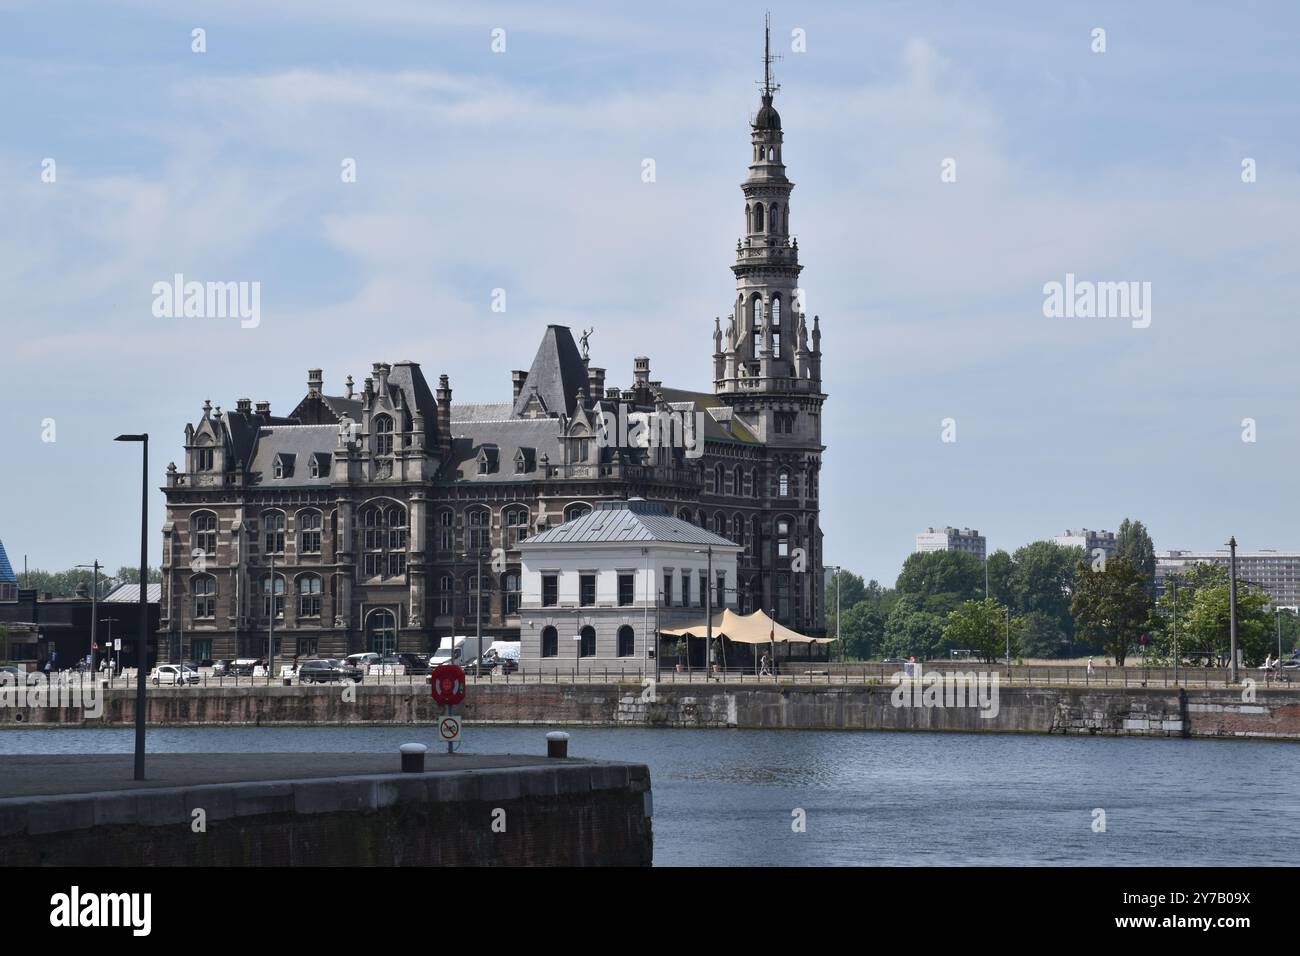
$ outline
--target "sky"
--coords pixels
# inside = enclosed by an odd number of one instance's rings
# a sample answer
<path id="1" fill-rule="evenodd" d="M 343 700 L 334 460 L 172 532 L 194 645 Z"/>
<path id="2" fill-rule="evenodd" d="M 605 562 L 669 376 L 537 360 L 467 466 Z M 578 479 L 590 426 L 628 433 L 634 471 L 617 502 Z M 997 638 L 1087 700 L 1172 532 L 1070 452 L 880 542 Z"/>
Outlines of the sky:
<path id="1" fill-rule="evenodd" d="M 165 464 L 182 460 L 185 424 L 199 420 L 204 399 L 229 408 L 244 396 L 285 414 L 305 395 L 307 368 L 322 367 L 329 394 L 379 361 L 417 360 L 430 381 L 449 373 L 456 402 L 508 400 L 511 369 L 527 368 L 548 322 L 595 329 L 590 348 L 609 385 L 630 386 L 634 355 L 649 354 L 653 378 L 679 388 L 709 388 L 714 316 L 727 317 L 761 66 L 763 11 L 771 11 L 785 149 L 808 313 L 821 316 L 825 409 L 821 507 L 826 561 L 891 585 L 918 532 L 933 524 L 975 527 L 1006 550 L 1077 527 L 1114 530 L 1125 516 L 1144 521 L 1158 548 L 1217 549 L 1233 534 L 1242 549 L 1300 549 L 1297 275 L 1300 258 L 1300 10 L 1290 3 L 677 3 L 437 3 L 424 0 L 56 3 L 0 0 L 0 371 L 6 395 L 0 406 L 0 535 L 14 564 L 56 570 L 98 559 L 110 568 L 138 561 L 140 447 L 113 443 L 119 432 L 150 433 L 150 563 L 160 561 Z M 260 319 L 155 317 L 153 286 L 179 273 L 192 280 L 260 283 Z M 1149 284 L 1149 325 L 1126 317 L 1045 316 L 1045 284 L 1081 280 Z"/>

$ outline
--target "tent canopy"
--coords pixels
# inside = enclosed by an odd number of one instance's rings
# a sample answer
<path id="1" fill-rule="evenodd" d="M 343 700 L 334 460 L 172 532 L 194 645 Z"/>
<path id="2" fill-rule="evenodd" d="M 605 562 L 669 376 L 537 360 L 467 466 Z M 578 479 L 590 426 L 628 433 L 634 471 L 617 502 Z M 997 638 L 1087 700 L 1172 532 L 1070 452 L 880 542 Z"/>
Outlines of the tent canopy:
<path id="1" fill-rule="evenodd" d="M 775 641 L 807 644 L 832 642 L 834 638 L 815 638 L 804 636 L 774 621 L 761 609 L 743 616 L 727 608 L 713 616 L 713 633 L 715 637 L 725 637 L 732 642 L 748 644 L 765 644 Z M 679 637 L 705 637 L 707 633 L 707 620 L 681 628 L 662 629 L 661 634 Z"/>

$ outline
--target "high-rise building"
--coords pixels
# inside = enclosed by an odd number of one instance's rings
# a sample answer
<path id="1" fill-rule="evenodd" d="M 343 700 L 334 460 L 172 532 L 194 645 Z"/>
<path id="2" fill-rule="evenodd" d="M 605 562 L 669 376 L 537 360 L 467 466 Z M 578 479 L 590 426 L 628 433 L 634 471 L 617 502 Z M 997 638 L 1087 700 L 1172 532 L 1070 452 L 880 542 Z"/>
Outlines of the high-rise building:
<path id="1" fill-rule="evenodd" d="M 1077 530 L 1068 530 L 1063 534 L 1051 538 L 1055 543 L 1064 547 L 1078 547 L 1083 549 L 1088 560 L 1094 557 L 1097 550 L 1103 551 L 1107 560 L 1114 555 L 1116 548 L 1116 533 L 1108 531 L 1096 531 L 1084 528 Z"/>
<path id="2" fill-rule="evenodd" d="M 916 552 L 951 551 L 959 551 L 973 555 L 983 562 L 986 556 L 986 539 L 976 529 L 947 527 L 941 528 L 931 527 L 916 536 Z"/>
<path id="3" fill-rule="evenodd" d="M 1247 551 L 1237 550 L 1236 557 L 1238 579 L 1259 587 L 1269 594 L 1271 606 L 1300 606 L 1300 551 L 1281 551 L 1271 550 Z M 1156 552 L 1156 591 L 1161 596 L 1169 586 L 1169 576 L 1173 574 L 1182 575 L 1200 562 L 1228 566 L 1230 557 L 1227 549 L 1211 551 L 1169 550 Z"/>

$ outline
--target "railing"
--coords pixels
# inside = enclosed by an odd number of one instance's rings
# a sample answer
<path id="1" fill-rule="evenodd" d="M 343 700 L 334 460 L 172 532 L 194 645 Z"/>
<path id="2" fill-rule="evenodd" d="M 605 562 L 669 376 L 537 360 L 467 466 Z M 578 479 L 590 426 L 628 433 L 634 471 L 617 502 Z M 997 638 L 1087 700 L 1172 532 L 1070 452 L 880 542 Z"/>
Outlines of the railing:
<path id="1" fill-rule="evenodd" d="M 466 669 L 469 684 L 643 684 L 646 678 L 669 684 L 754 684 L 851 686 L 876 685 L 894 686 L 905 665 L 874 663 L 825 663 L 798 661 L 779 661 L 776 674 L 756 674 L 751 667 L 714 667 L 710 673 L 699 667 L 681 671 L 667 665 L 657 673 L 653 667 L 644 672 L 639 662 L 624 665 L 558 668 L 507 673 L 495 671 L 475 677 L 472 666 Z M 938 661 L 920 663 L 920 674 L 955 672 L 997 673 L 1003 686 L 1060 686 L 1110 688 L 1220 688 L 1230 685 L 1228 668 L 1178 667 L 1176 675 L 1173 667 L 1095 667 L 1090 674 L 1085 665 L 1008 665 L 1000 663 Z M 198 682 L 185 685 L 162 683 L 158 687 L 261 687 L 298 685 L 297 677 L 222 675 L 200 672 Z M 1261 688 L 1300 690 L 1300 673 L 1284 670 L 1280 673 L 1244 667 L 1239 670 L 1239 684 L 1250 678 Z M 360 683 L 365 686 L 429 686 L 429 674 L 366 674 Z M 111 688 L 135 688 L 134 672 L 129 670 L 112 678 L 94 675 Z M 50 680 L 72 682 L 91 681 L 92 675 L 64 671 Z M 339 686 L 351 682 L 347 679 L 311 684 L 315 687 Z"/>

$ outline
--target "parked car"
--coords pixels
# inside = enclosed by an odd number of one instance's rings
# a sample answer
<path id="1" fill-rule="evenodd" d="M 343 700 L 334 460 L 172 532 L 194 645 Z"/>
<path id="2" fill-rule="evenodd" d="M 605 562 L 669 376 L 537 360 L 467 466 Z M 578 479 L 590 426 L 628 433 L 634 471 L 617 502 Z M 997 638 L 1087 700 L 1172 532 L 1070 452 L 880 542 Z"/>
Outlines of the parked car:
<path id="1" fill-rule="evenodd" d="M 382 656 L 374 652 L 366 652 L 351 655 L 346 658 L 346 665 L 354 667 L 362 667 L 379 663 Z"/>
<path id="2" fill-rule="evenodd" d="M 25 681 L 27 672 L 26 669 L 18 665 L 0 665 L 0 680 L 8 680 L 12 683 Z M 7 677 L 4 675 L 12 675 L 12 677 Z"/>
<path id="3" fill-rule="evenodd" d="M 407 674 L 429 674 L 432 670 L 428 655 L 409 653 L 396 654 L 399 663 L 405 666 Z"/>
<path id="4" fill-rule="evenodd" d="M 241 659 L 236 659 L 230 662 L 229 674 L 235 676 L 252 676 L 254 672 L 254 668 L 258 666 L 260 662 L 256 659 L 246 658 Z"/>
<path id="5" fill-rule="evenodd" d="M 307 684 L 341 681 L 345 679 L 360 682 L 364 676 L 362 670 L 336 659 L 312 659 L 299 662 L 298 679 L 300 683 Z"/>
<path id="6" fill-rule="evenodd" d="M 218 677 L 228 676 L 232 673 L 231 668 L 233 663 L 231 660 L 223 659 L 215 661 L 212 665 L 212 675 Z"/>
<path id="7" fill-rule="evenodd" d="M 155 667 L 150 675 L 150 681 L 156 686 L 163 684 L 182 685 L 200 683 L 200 677 L 197 671 L 186 665 L 164 664 Z"/>

